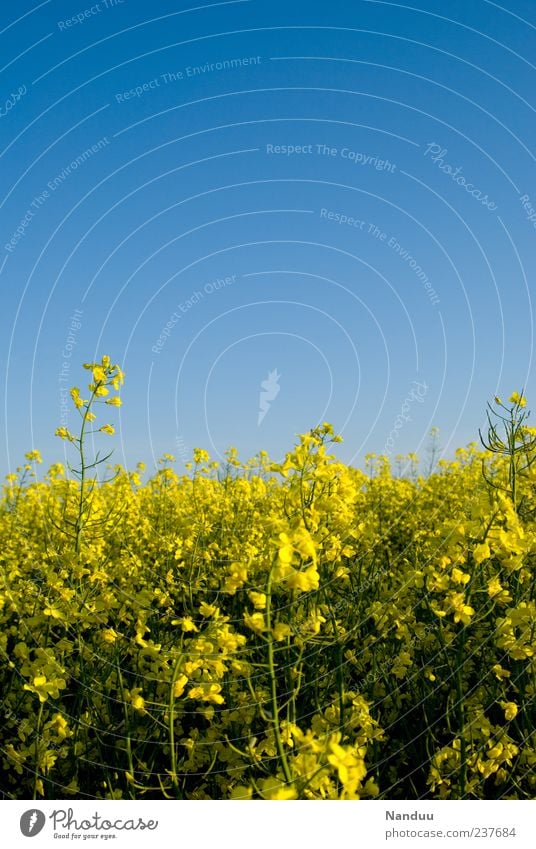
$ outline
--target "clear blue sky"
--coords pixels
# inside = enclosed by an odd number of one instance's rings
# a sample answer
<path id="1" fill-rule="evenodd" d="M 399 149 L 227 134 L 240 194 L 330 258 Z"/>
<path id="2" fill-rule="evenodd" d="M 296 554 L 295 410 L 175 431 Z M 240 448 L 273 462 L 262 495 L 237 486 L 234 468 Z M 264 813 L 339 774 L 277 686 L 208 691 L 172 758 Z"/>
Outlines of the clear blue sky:
<path id="1" fill-rule="evenodd" d="M 53 434 L 59 422 L 75 427 L 75 416 L 62 410 L 62 390 L 83 382 L 81 363 L 108 352 L 127 374 L 117 437 L 115 460 L 130 465 L 172 451 L 181 463 L 194 446 L 206 447 L 216 458 L 232 443 L 245 458 L 264 448 L 279 458 L 297 434 L 326 419 L 346 438 L 339 456 L 360 464 L 367 451 L 383 452 L 391 433 L 392 454 L 423 449 L 430 426 L 439 426 L 446 454 L 476 437 L 488 398 L 523 387 L 534 404 L 536 389 L 532 366 L 536 212 L 534 117 L 536 14 L 531 0 L 455 2 L 279 2 L 111 2 L 22 2 L 1 7 L 0 181 L 1 348 L 3 411 L 0 470 L 11 470 L 31 447 L 40 448 L 47 463 L 63 458 L 64 446 Z"/>

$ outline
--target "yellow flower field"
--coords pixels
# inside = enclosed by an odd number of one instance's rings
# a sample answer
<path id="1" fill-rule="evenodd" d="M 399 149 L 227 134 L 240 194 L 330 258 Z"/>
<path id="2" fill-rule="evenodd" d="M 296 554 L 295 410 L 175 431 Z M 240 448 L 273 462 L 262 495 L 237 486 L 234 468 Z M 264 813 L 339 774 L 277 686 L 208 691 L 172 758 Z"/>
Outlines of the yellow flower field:
<path id="1" fill-rule="evenodd" d="M 73 452 L 70 470 L 57 463 L 38 481 L 39 451 L 29 451 L 26 463 L 5 481 L 0 509 L 1 791 L 6 798 L 348 799 L 377 798 L 534 798 L 536 785 L 535 660 L 536 434 L 528 425 L 524 396 L 517 393 L 490 408 L 486 448 L 472 444 L 424 478 L 413 455 L 403 461 L 407 474 L 394 474 L 386 457 L 368 456 L 366 472 L 343 464 L 334 457 L 334 429 L 327 423 L 302 436 L 280 464 L 263 454 L 242 463 L 232 448 L 221 465 L 197 448 L 187 473 L 179 477 L 168 454 L 150 479 L 144 480 L 142 463 L 132 472 L 90 452 L 88 437 L 112 446 L 114 424 L 94 420 L 117 415 L 123 372 L 107 358 L 85 365 L 92 378 L 85 399 L 77 387 L 70 393 L 81 422 L 77 435 L 62 427 L 56 432 Z"/>

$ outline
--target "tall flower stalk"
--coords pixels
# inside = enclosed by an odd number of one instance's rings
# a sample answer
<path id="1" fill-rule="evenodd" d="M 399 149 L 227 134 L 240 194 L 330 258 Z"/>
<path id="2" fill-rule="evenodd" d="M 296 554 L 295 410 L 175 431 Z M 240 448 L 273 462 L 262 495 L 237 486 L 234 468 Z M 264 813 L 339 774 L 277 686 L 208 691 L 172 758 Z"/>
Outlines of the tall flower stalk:
<path id="1" fill-rule="evenodd" d="M 84 364 L 84 368 L 92 372 L 92 382 L 88 384 L 89 399 L 82 398 L 78 387 L 71 388 L 70 395 L 81 420 L 79 435 L 75 436 L 64 426 L 57 428 L 55 433 L 59 437 L 72 443 L 78 455 L 78 465 L 74 466 L 68 463 L 68 468 L 79 483 L 75 515 L 74 520 L 65 520 L 72 529 L 71 534 L 75 552 L 80 553 L 84 529 L 88 526 L 91 513 L 91 497 L 96 481 L 88 478 L 88 473 L 107 461 L 113 452 L 109 452 L 103 457 L 98 451 L 92 462 L 88 461 L 86 446 L 88 436 L 98 433 L 112 435 L 116 432 L 114 426 L 108 423 L 98 427 L 90 427 L 96 419 L 95 407 L 99 403 L 115 407 L 121 406 L 122 401 L 119 395 L 110 395 L 110 390 L 118 392 L 124 381 L 124 374 L 118 364 L 112 364 L 109 356 L 104 355 L 100 363 L 94 362 Z"/>
<path id="2" fill-rule="evenodd" d="M 484 466 L 483 473 L 486 481 L 496 489 L 504 489 L 510 497 L 514 508 L 518 513 L 522 504 L 519 498 L 519 478 L 526 474 L 536 459 L 536 429 L 527 426 L 526 422 L 530 414 L 526 409 L 526 399 L 522 393 L 514 392 L 509 399 L 510 406 L 506 406 L 499 397 L 495 397 L 496 410 L 489 403 L 487 412 L 488 430 L 486 438 L 479 430 L 480 439 L 484 448 L 493 453 L 507 458 L 508 466 L 508 488 L 499 486 L 497 482 L 488 478 Z M 501 422 L 503 434 L 499 432 Z"/>

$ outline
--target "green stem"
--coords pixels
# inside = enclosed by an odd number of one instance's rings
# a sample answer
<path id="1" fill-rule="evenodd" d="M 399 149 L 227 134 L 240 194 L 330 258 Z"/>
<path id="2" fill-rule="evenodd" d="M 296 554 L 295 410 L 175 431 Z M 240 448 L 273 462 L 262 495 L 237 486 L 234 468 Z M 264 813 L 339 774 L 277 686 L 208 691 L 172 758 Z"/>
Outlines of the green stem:
<path id="1" fill-rule="evenodd" d="M 78 448 L 80 456 L 80 489 L 78 505 L 78 513 L 75 525 L 75 552 L 79 554 L 81 543 L 83 524 L 83 519 L 85 495 L 85 484 L 86 466 L 84 448 L 85 429 L 88 421 L 88 416 L 98 388 L 102 383 L 96 384 L 91 396 L 86 406 L 82 421 L 80 436 L 78 440 Z"/>
<path id="2" fill-rule="evenodd" d="M 271 589 L 273 570 L 273 565 L 269 574 L 266 590 L 266 612 L 268 661 L 270 684 L 272 720 L 277 751 L 286 781 L 289 785 L 293 783 L 293 779 L 284 748 L 281 736 L 279 717 L 279 707 L 277 697 L 277 686 L 275 670 L 271 615 Z"/>
<path id="3" fill-rule="evenodd" d="M 134 767 L 133 763 L 131 742 L 130 735 L 130 721 L 127 704 L 125 698 L 125 693 L 121 671 L 120 667 L 118 662 L 117 669 L 123 707 L 125 723 L 125 735 L 128 764 L 129 771 L 132 778 L 132 784 L 134 781 Z M 135 799 L 135 793 L 133 793 L 134 797 Z"/>
<path id="4" fill-rule="evenodd" d="M 175 740 L 175 731 L 174 727 L 175 713 L 175 708 L 174 689 L 177 678 L 182 657 L 182 654 L 176 661 L 174 666 L 170 688 L 169 705 L 169 720 L 168 727 L 170 747 L 171 775 L 173 785 L 178 798 L 182 798 L 179 787 L 177 775 L 177 766 Z"/>
<path id="5" fill-rule="evenodd" d="M 457 655 L 456 668 L 456 682 L 457 714 L 458 724 L 460 731 L 460 755 L 461 759 L 460 776 L 460 798 L 463 799 L 465 795 L 466 775 L 466 743 L 464 733 L 465 716 L 464 701 L 462 682 L 462 676 L 463 654 L 465 646 L 465 625 L 460 635 Z"/>
<path id="6" fill-rule="evenodd" d="M 44 703 L 41 701 L 38 714 L 36 729 L 35 748 L 35 767 L 34 788 L 33 793 L 32 800 L 35 800 L 37 795 L 37 782 L 39 778 L 38 766 L 39 744 L 39 739 L 42 716 Z"/>

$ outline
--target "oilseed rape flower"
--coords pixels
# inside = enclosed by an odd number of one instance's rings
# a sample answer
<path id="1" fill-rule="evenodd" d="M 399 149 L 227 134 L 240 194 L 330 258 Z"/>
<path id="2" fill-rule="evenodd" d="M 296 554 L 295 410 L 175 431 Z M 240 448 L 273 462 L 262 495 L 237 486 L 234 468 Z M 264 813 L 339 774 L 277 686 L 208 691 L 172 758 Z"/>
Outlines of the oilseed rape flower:
<path id="1" fill-rule="evenodd" d="M 286 639 L 293 632 L 289 624 L 281 622 L 278 622 L 273 629 L 273 636 L 276 641 L 280 641 Z"/>
<path id="2" fill-rule="evenodd" d="M 257 634 L 261 634 L 265 631 L 266 627 L 265 619 L 263 614 L 259 612 L 250 614 L 246 611 L 244 614 L 244 622 L 246 626 Z"/>
<path id="3" fill-rule="evenodd" d="M 504 711 L 505 719 L 509 721 L 514 719 L 518 713 L 518 709 L 517 705 L 513 702 L 507 702 L 501 701 L 500 704 Z"/>
<path id="4" fill-rule="evenodd" d="M 481 564 L 485 560 L 489 559 L 491 556 L 491 551 L 488 543 L 482 543 L 475 546 L 473 550 L 473 557 L 477 565 Z"/>
<path id="5" fill-rule="evenodd" d="M 266 594 L 258 592 L 252 590 L 248 592 L 248 595 L 255 608 L 259 610 L 263 610 L 266 606 Z"/>
<path id="6" fill-rule="evenodd" d="M 62 439 L 66 439 L 70 441 L 75 441 L 75 438 L 73 434 L 71 434 L 67 428 L 62 426 L 57 428 L 54 434 Z"/>
<path id="7" fill-rule="evenodd" d="M 215 683 L 205 683 L 201 685 L 193 687 L 188 693 L 188 698 L 198 700 L 215 703 L 216 704 L 223 704 L 225 700 L 221 693 L 222 685 Z"/>
<path id="8" fill-rule="evenodd" d="M 517 392 L 513 392 L 509 399 L 511 403 L 516 405 L 522 408 L 526 407 L 526 398 L 521 394 Z"/>
<path id="9" fill-rule="evenodd" d="M 536 434 L 527 427 L 524 395 L 515 392 L 491 424 L 480 449 L 474 442 L 426 472 L 413 454 L 391 464 L 389 458 L 371 454 L 361 469 L 341 462 L 336 455 L 339 439 L 329 422 L 300 435 L 284 456 L 273 462 L 264 451 L 245 461 L 231 448 L 221 470 L 205 450 L 196 448 L 184 472 L 175 472 L 173 455 L 163 455 L 153 474 L 140 462 L 131 471 L 116 464 L 97 476 L 93 441 L 114 444 L 113 416 L 120 412 L 124 371 L 108 355 L 86 365 L 88 387 L 72 387 L 71 398 L 78 427 L 56 429 L 71 460 L 54 464 L 38 478 L 41 455 L 35 448 L 5 480 L 0 497 L 0 676 L 3 716 L 0 731 L 0 789 L 7 798 L 190 799 L 302 800 L 535 798 L 536 735 L 532 730 L 536 660 L 536 602 L 533 576 L 536 551 Z"/>
<path id="10" fill-rule="evenodd" d="M 73 387 L 70 391 L 70 395 L 76 409 L 80 409 L 86 402 L 80 396 L 80 391 L 78 387 Z"/>

